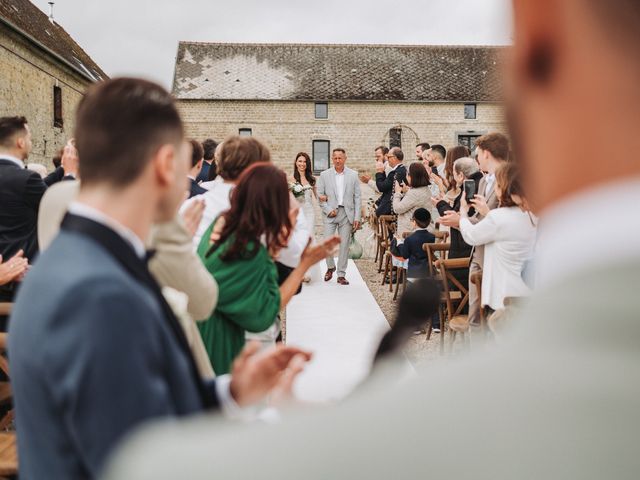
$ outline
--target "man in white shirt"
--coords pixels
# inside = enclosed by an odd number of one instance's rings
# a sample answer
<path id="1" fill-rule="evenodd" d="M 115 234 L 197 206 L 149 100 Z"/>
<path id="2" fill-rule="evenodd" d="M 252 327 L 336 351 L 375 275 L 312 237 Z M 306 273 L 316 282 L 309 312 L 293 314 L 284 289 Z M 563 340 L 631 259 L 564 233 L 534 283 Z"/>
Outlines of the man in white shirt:
<path id="1" fill-rule="evenodd" d="M 538 263 L 542 282 L 536 296 L 501 345 L 493 346 L 493 352 L 475 348 L 473 356 L 435 366 L 403 388 L 389 388 L 386 382 L 332 411 L 297 416 L 271 430 L 249 428 L 232 436 L 211 435 L 212 424 L 205 421 L 141 438 L 128 455 L 132 464 L 107 479 L 169 478 L 186 475 L 191 479 L 276 477 L 280 480 L 342 478 L 396 479 L 437 478 L 491 478 L 497 480 L 528 478 L 599 480 L 605 478 L 636 479 L 640 468 L 638 450 L 640 379 L 640 295 L 636 294 L 640 268 L 640 217 L 635 210 L 640 201 L 640 138 L 637 134 L 640 111 L 640 3 L 627 1 L 553 0 L 514 0 L 515 31 L 508 76 L 513 82 L 511 109 L 518 160 L 525 167 L 528 196 L 541 214 Z M 577 155 L 575 149 L 586 136 L 606 141 L 608 158 L 616 158 L 615 166 L 603 169 L 600 152 L 587 149 Z M 613 243 L 600 234 L 601 222 L 619 232 Z M 282 439 L 288 439 L 286 467 L 272 460 L 282 453 Z M 210 465 L 208 451 L 229 459 L 229 463 Z M 159 450 L 171 441 L 171 456 Z M 241 460 L 251 450 L 251 463 Z"/>

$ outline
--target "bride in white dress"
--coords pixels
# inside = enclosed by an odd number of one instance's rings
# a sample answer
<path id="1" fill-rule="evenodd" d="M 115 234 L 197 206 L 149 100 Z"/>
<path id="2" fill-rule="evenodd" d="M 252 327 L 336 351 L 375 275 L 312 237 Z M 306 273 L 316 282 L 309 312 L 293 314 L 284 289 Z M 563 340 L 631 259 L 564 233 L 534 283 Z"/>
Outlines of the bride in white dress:
<path id="1" fill-rule="evenodd" d="M 294 171 L 293 176 L 290 180 L 290 188 L 296 198 L 300 204 L 305 217 L 312 240 L 315 244 L 315 228 L 316 224 L 315 217 L 314 197 L 317 202 L 316 179 L 313 175 L 311 160 L 308 154 L 303 151 L 297 154 L 294 164 Z M 304 282 L 315 281 L 321 278 L 321 274 L 320 265 L 316 264 L 308 272 Z"/>

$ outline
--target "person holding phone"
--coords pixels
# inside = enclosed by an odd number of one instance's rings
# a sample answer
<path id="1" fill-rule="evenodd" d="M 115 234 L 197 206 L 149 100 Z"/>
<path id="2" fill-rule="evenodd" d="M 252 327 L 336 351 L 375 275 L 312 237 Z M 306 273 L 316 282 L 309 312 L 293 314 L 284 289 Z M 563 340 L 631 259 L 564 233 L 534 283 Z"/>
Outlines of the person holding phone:
<path id="1" fill-rule="evenodd" d="M 414 162 L 409 167 L 406 179 L 401 179 L 396 182 L 392 202 L 393 210 L 398 216 L 396 233 L 395 236 L 401 242 L 405 233 L 410 233 L 414 231 L 415 227 L 412 223 L 413 213 L 419 208 L 432 209 L 432 204 L 429 187 L 430 184 L 427 172 L 422 163 Z"/>
<path id="2" fill-rule="evenodd" d="M 453 179 L 459 192 L 453 202 L 449 203 L 443 194 L 432 198 L 439 213 L 443 217 L 452 213 L 458 213 L 460 209 L 462 197 L 468 194 L 473 199 L 483 176 L 479 170 L 476 161 L 469 157 L 464 157 L 455 161 L 453 167 Z M 471 246 L 466 243 L 457 227 L 451 225 L 450 234 L 451 249 L 449 253 L 449 258 L 462 258 L 470 256 L 471 252 Z M 463 279 L 468 276 L 468 272 L 462 274 Z"/>

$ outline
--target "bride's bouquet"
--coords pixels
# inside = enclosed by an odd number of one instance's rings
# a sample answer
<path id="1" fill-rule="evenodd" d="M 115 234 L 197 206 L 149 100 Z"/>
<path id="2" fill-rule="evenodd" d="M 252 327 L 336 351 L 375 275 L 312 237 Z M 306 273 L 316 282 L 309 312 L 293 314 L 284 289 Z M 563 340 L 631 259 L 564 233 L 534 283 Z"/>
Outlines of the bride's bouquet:
<path id="1" fill-rule="evenodd" d="M 311 189 L 312 187 L 308 185 L 303 186 L 303 185 L 297 182 L 292 182 L 294 183 L 289 183 L 289 189 L 293 194 L 296 198 L 304 197 L 306 191 Z"/>

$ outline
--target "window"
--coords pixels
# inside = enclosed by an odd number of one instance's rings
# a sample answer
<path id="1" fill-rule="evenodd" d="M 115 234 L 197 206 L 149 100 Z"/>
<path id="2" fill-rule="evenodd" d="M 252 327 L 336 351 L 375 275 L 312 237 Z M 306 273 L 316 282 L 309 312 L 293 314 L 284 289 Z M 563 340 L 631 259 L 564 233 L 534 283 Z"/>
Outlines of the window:
<path id="1" fill-rule="evenodd" d="M 326 103 L 316 103 L 315 106 L 315 118 L 318 119 L 328 119 L 328 104 Z"/>
<path id="2" fill-rule="evenodd" d="M 402 129 L 400 128 L 393 128 L 389 130 L 389 148 L 397 147 L 402 148 Z"/>
<path id="3" fill-rule="evenodd" d="M 239 136 L 242 137 L 251 137 L 252 135 L 252 129 L 250 128 L 240 128 L 239 131 Z"/>
<path id="4" fill-rule="evenodd" d="M 54 122 L 54 127 L 63 128 L 62 100 L 62 89 L 58 86 L 53 86 L 53 100 Z"/>
<path id="5" fill-rule="evenodd" d="M 321 172 L 329 168 L 330 148 L 330 142 L 326 140 L 314 140 L 312 148 L 312 160 L 313 168 L 314 172 Z"/>
<path id="6" fill-rule="evenodd" d="M 476 119 L 476 104 L 465 104 L 464 107 L 464 118 L 467 119 Z"/>
<path id="7" fill-rule="evenodd" d="M 475 150 L 475 140 L 481 136 L 481 134 L 475 134 L 470 133 L 466 134 L 457 134 L 457 145 L 467 146 L 472 154 Z"/>

